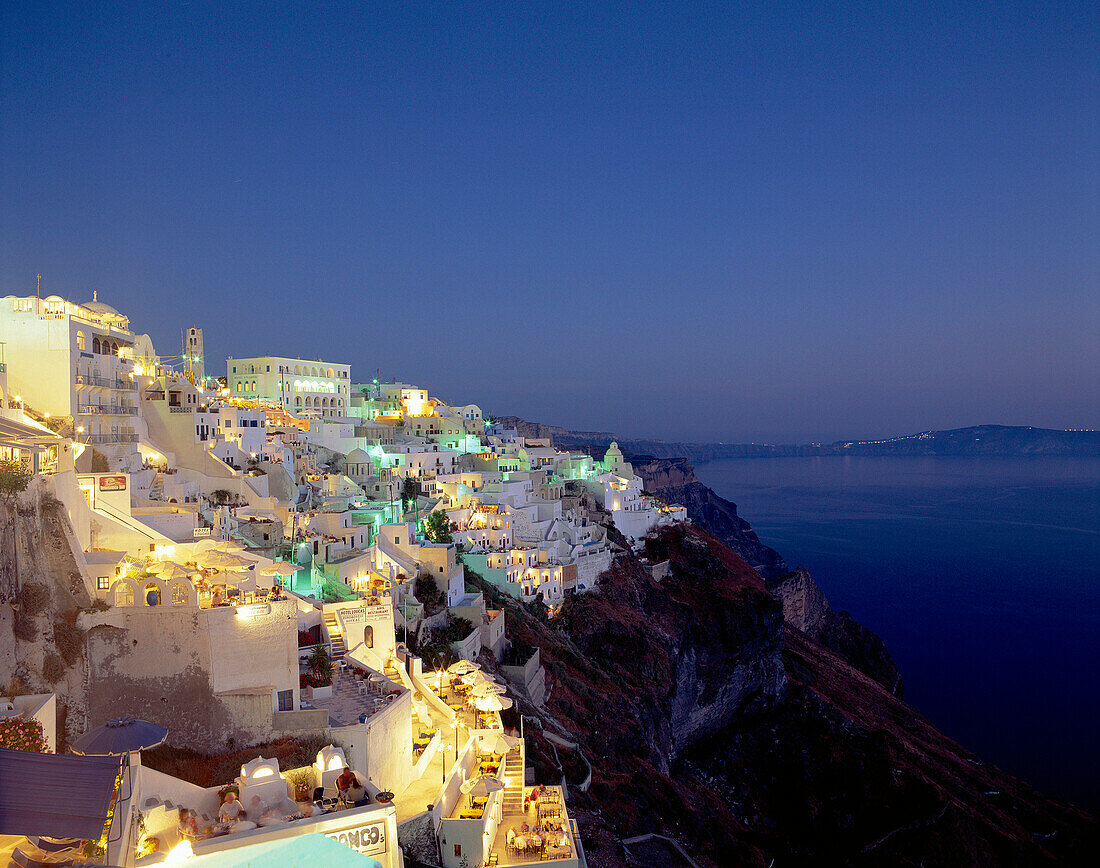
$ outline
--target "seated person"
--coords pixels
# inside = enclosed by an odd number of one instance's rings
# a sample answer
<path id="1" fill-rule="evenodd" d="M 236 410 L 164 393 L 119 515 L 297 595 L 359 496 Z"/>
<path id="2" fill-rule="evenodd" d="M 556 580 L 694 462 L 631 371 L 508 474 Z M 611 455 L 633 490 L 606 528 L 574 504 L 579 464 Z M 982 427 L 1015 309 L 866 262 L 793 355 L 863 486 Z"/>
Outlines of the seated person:
<path id="1" fill-rule="evenodd" d="M 219 819 L 223 822 L 231 824 L 246 816 L 244 808 L 237 799 L 236 793 L 229 791 L 226 795 L 224 801 L 219 810 Z"/>
<path id="2" fill-rule="evenodd" d="M 336 783 L 340 796 L 345 802 L 353 804 L 363 801 L 366 797 L 366 790 L 359 782 L 356 776 L 349 768 L 345 767 L 340 775 L 337 779 Z"/>
<path id="3" fill-rule="evenodd" d="M 198 836 L 197 818 L 193 812 L 186 808 L 180 808 L 178 812 L 178 831 L 181 838 L 185 838 L 192 839 Z"/>

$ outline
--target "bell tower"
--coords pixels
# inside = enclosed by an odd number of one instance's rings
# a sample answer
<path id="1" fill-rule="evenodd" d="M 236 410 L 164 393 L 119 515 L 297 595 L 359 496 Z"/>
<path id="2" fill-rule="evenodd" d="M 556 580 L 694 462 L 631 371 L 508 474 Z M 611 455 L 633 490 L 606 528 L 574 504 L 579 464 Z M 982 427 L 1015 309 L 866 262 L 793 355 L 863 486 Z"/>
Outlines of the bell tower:
<path id="1" fill-rule="evenodd" d="M 201 388 L 204 384 L 205 377 L 204 366 L 203 333 L 201 328 L 192 327 L 186 330 L 184 341 L 183 354 L 186 371 L 190 372 L 194 383 Z"/>

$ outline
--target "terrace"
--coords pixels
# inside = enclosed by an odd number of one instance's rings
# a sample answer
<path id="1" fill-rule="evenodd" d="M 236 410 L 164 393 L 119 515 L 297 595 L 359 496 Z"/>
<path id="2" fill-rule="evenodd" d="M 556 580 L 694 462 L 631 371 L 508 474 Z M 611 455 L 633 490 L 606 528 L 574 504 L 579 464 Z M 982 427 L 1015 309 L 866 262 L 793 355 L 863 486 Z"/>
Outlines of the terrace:
<path id="1" fill-rule="evenodd" d="M 580 865 L 578 835 L 575 822 L 568 817 L 561 786 L 525 788 L 522 809 L 509 813 L 506 809 L 499 826 L 489 856 L 489 863 L 501 866 L 526 864 L 534 862 L 547 863 L 565 868 Z"/>

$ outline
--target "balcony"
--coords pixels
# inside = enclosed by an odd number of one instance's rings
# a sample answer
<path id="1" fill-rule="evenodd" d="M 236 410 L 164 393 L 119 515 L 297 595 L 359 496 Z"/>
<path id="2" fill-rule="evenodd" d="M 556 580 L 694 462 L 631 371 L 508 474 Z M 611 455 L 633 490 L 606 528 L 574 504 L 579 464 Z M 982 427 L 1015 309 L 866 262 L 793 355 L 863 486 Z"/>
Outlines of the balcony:
<path id="1" fill-rule="evenodd" d="M 184 413 L 189 414 L 193 412 L 193 407 L 185 405 L 169 405 L 169 410 L 171 414 Z"/>
<path id="2" fill-rule="evenodd" d="M 136 443 L 138 440 L 138 436 L 136 432 L 121 432 L 117 433 L 101 433 L 89 435 L 81 439 L 81 442 L 92 444 Z"/>
<path id="3" fill-rule="evenodd" d="M 133 391 L 137 389 L 136 384 L 119 379 L 115 379 L 91 375 L 85 375 L 79 374 L 74 377 L 74 381 L 76 385 L 103 387 L 113 389 L 127 391 Z"/>
<path id="4" fill-rule="evenodd" d="M 137 407 L 122 405 L 92 404 L 83 404 L 78 406 L 77 411 L 79 415 L 103 415 L 126 416 L 133 416 L 137 415 L 138 411 Z"/>

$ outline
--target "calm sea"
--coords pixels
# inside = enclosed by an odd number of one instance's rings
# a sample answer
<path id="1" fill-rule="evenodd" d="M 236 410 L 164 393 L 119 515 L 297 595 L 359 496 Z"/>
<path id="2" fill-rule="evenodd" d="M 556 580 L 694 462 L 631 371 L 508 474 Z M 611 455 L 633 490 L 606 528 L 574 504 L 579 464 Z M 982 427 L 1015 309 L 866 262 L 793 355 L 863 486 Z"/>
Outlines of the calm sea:
<path id="1" fill-rule="evenodd" d="M 906 700 L 961 744 L 1046 792 L 1096 808 L 1100 801 L 1100 459 L 1018 458 L 834 458 L 720 460 L 696 466 L 699 479 L 736 505 L 764 542 L 779 551 L 791 566 L 808 567 L 836 610 L 844 609 L 883 637 L 906 679 Z"/>

